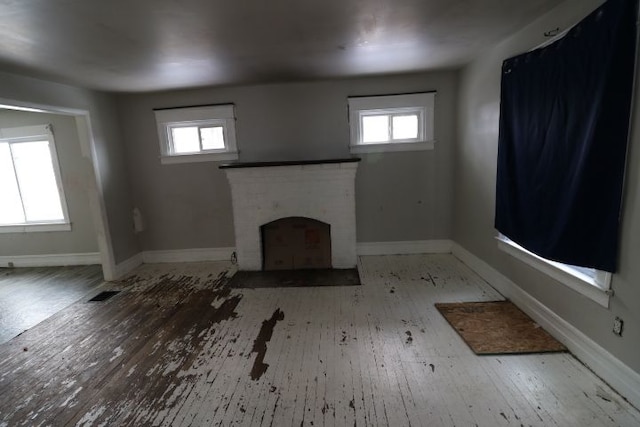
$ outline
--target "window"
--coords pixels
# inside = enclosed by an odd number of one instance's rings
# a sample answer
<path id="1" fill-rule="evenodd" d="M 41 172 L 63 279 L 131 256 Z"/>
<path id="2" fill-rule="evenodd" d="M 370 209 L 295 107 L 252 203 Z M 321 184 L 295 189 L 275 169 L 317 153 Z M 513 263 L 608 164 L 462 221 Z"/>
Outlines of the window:
<path id="1" fill-rule="evenodd" d="M 234 108 L 232 104 L 222 105 L 195 107 L 160 109 L 154 111 L 156 118 L 160 143 L 162 163 L 173 163 L 232 160 L 237 159 L 237 153 L 235 137 L 235 125 Z"/>
<path id="2" fill-rule="evenodd" d="M 434 149 L 434 134 L 433 125 L 435 92 L 414 94 L 362 97 L 348 97 L 349 114 L 351 133 L 351 152 L 356 153 L 423 150 Z"/>
<path id="3" fill-rule="evenodd" d="M 62 187 L 51 125 L 34 126 L 0 129 L 0 198 L 2 205 L 0 212 L 0 232 L 35 231 L 49 231 L 70 230 L 66 203 Z"/>
<path id="4" fill-rule="evenodd" d="M 608 307 L 610 294 L 612 294 L 610 289 L 612 274 L 601 270 L 571 265 L 553 261 L 541 257 L 527 250 L 500 233 L 497 238 L 499 243 L 499 248 L 511 255 L 548 275 L 601 305 Z"/>

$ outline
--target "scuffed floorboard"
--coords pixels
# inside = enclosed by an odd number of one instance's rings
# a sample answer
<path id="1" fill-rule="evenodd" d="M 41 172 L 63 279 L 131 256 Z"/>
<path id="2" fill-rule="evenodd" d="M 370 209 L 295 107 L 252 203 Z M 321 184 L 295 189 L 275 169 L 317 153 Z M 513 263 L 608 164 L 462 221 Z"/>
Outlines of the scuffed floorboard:
<path id="1" fill-rule="evenodd" d="M 203 426 L 207 425 L 268 426 L 509 426 L 640 426 L 640 414 L 569 354 L 479 357 L 473 354 L 435 309 L 434 302 L 487 301 L 502 299 L 491 287 L 450 254 L 360 258 L 361 287 L 232 289 L 227 286 L 234 269 L 227 263 L 145 265 L 128 278 L 111 286 L 123 292 L 102 303 L 77 303 L 0 347 L 0 426 L 101 426 Z"/>

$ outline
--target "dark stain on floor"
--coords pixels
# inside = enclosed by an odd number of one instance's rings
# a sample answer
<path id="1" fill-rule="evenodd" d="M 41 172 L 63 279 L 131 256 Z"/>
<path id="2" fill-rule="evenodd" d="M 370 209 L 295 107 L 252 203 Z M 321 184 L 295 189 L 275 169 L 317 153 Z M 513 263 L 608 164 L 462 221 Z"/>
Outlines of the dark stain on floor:
<path id="1" fill-rule="evenodd" d="M 422 277 L 420 278 L 423 280 L 429 282 L 435 287 L 437 287 L 437 285 L 435 281 L 433 276 L 429 273 L 427 273 L 428 278 Z"/>
<path id="2" fill-rule="evenodd" d="M 272 337 L 274 328 L 277 322 L 284 319 L 284 314 L 279 308 L 274 311 L 271 318 L 262 322 L 262 325 L 257 337 L 254 341 L 252 352 L 257 353 L 250 375 L 252 380 L 258 380 L 266 371 L 269 365 L 264 363 L 264 359 L 267 349 L 267 344 Z"/>
<path id="3" fill-rule="evenodd" d="M 413 340 L 411 331 L 408 331 L 408 329 L 405 333 L 407 336 L 405 343 L 407 344 L 411 344 Z"/>

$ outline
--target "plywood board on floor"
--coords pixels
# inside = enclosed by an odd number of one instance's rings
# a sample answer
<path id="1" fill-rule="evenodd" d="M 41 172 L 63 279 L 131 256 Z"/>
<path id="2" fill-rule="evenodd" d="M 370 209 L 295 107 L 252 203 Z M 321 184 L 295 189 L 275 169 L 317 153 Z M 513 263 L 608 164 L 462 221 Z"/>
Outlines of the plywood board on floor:
<path id="1" fill-rule="evenodd" d="M 509 301 L 438 303 L 434 305 L 456 331 L 475 353 L 484 355 L 536 353 L 567 351 L 566 347 L 554 338 L 517 307 Z"/>

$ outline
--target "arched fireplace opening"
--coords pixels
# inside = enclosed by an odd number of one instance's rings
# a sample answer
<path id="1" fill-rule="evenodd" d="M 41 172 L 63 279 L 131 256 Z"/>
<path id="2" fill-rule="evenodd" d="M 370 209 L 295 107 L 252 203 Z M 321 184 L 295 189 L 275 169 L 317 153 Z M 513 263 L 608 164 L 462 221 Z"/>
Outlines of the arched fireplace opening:
<path id="1" fill-rule="evenodd" d="M 285 217 L 260 226 L 262 245 L 263 270 L 325 269 L 332 269 L 331 256 L 331 238 L 330 225 L 314 219 L 303 217 Z"/>

